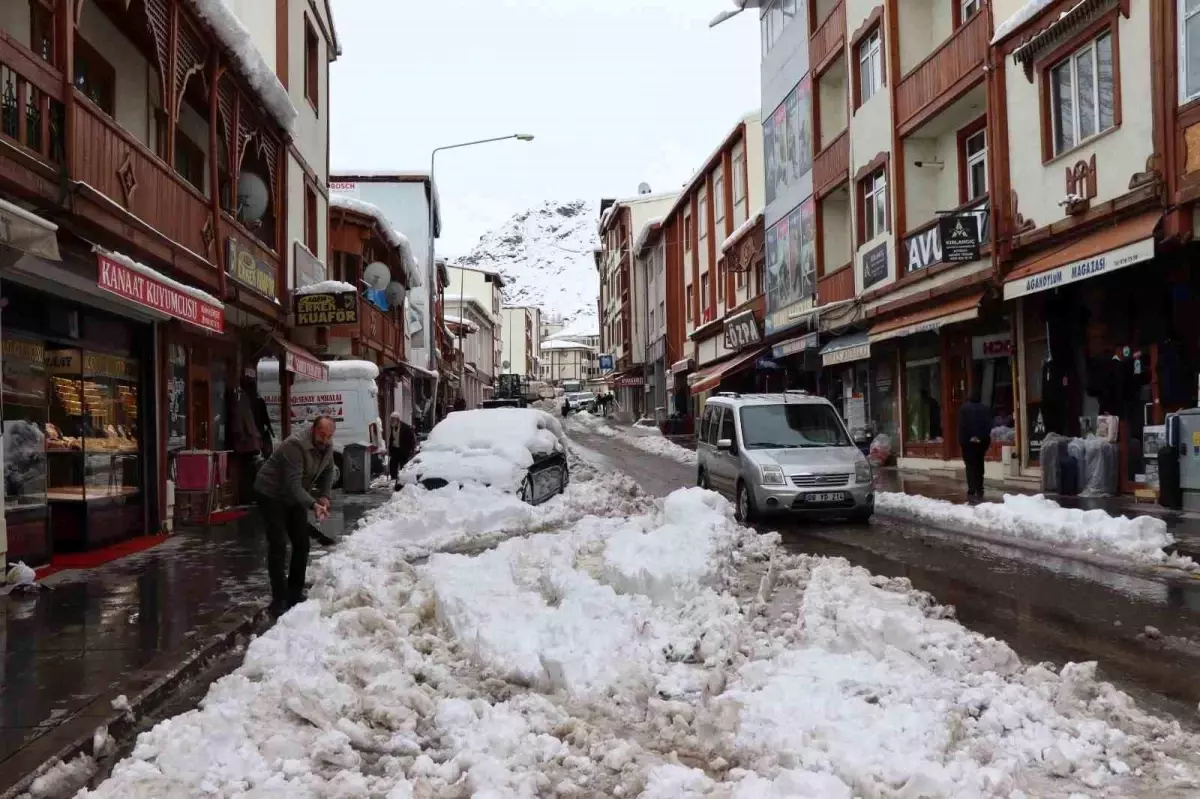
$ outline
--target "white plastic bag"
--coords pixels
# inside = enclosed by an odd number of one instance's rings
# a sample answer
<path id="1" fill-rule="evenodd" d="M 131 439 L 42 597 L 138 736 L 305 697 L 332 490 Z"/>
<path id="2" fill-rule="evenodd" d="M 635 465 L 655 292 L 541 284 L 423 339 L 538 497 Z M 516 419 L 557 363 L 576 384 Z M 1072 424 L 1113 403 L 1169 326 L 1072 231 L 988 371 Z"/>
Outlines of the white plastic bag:
<path id="1" fill-rule="evenodd" d="M 874 466 L 881 466 L 888 462 L 892 453 L 892 445 L 890 437 L 885 434 L 878 434 L 871 442 L 869 449 L 868 459 Z"/>
<path id="2" fill-rule="evenodd" d="M 6 576 L 6 583 L 13 587 L 25 585 L 34 585 L 36 580 L 36 575 L 34 569 L 19 561 L 11 566 Z"/>

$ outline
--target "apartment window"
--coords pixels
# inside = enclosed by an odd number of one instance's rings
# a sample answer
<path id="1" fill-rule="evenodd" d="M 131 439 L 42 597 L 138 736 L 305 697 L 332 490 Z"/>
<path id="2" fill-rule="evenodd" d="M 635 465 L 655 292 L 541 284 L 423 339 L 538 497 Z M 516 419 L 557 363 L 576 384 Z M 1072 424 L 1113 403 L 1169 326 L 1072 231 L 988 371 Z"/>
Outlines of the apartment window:
<path id="1" fill-rule="evenodd" d="M 108 115 L 114 115 L 115 97 L 115 69 L 79 35 L 75 36 L 75 58 L 74 67 L 76 88 Z"/>
<path id="2" fill-rule="evenodd" d="M 1116 116 L 1115 74 L 1113 36 L 1111 32 L 1107 32 L 1088 43 L 1048 70 L 1050 93 L 1050 108 L 1053 142 L 1053 154 L 1057 155 L 1115 126 Z"/>
<path id="3" fill-rule="evenodd" d="M 700 289 L 700 303 L 701 307 L 706 309 L 709 304 L 710 295 L 709 290 L 709 275 L 707 272 L 701 276 Z M 701 318 L 705 318 L 705 315 L 702 311 Z"/>
<path id="4" fill-rule="evenodd" d="M 887 231 L 887 183 L 885 169 L 881 167 L 863 180 L 860 184 L 862 195 L 862 206 L 861 221 L 863 236 L 862 241 L 866 242 Z"/>
<path id="5" fill-rule="evenodd" d="M 651 308 L 649 311 L 649 327 L 651 330 L 656 329 L 655 318 L 655 309 Z"/>
<path id="6" fill-rule="evenodd" d="M 31 35 L 30 39 L 31 49 L 45 61 L 53 65 L 57 65 L 54 24 L 52 11 L 42 4 L 41 0 L 30 0 Z"/>
<path id="7" fill-rule="evenodd" d="M 734 156 L 732 165 L 733 173 L 733 201 L 735 205 L 740 203 L 745 197 L 746 192 L 745 177 L 745 164 L 743 154 L 739 152 Z"/>
<path id="8" fill-rule="evenodd" d="M 698 225 L 699 231 L 698 238 L 702 240 L 706 238 L 708 231 L 708 204 L 707 197 L 701 196 L 698 202 Z"/>
<path id="9" fill-rule="evenodd" d="M 762 49 L 764 57 L 780 38 L 790 22 L 796 18 L 801 0 L 774 0 L 762 14 L 760 21 L 760 28 L 762 39 Z"/>
<path id="10" fill-rule="evenodd" d="M 864 104 L 883 87 L 883 72 L 882 51 L 880 30 L 877 26 L 858 44 L 858 61 L 859 65 L 858 78 L 858 106 Z"/>
<path id="11" fill-rule="evenodd" d="M 692 218 L 689 214 L 684 217 L 684 248 L 686 252 L 690 252 L 692 249 Z"/>
<path id="12" fill-rule="evenodd" d="M 665 305 L 663 301 L 660 301 L 658 307 L 659 319 L 665 324 L 666 319 L 665 314 Z"/>
<path id="13" fill-rule="evenodd" d="M 1178 6 L 1177 14 L 1179 21 L 1179 46 L 1180 50 L 1179 67 L 1180 102 L 1184 103 L 1200 97 L 1200 0 L 1177 0 Z"/>
<path id="14" fill-rule="evenodd" d="M 713 186 L 714 197 L 713 198 L 714 218 L 716 222 L 720 222 L 724 220 L 725 216 L 724 187 L 724 178 L 723 174 L 719 173 L 714 177 Z"/>
<path id="15" fill-rule="evenodd" d="M 319 40 L 317 33 L 306 14 L 305 19 L 305 61 L 304 84 L 305 97 L 315 110 L 319 110 Z"/>
<path id="16" fill-rule="evenodd" d="M 967 136 L 963 143 L 963 155 L 965 166 L 965 180 L 966 196 L 962 198 L 964 202 L 970 202 L 983 196 L 988 192 L 987 181 L 987 156 L 986 129 L 982 129 Z"/>
<path id="17" fill-rule="evenodd" d="M 959 14 L 957 24 L 961 25 L 971 19 L 981 8 L 983 4 L 983 0 L 959 0 L 958 9 Z"/>
<path id="18" fill-rule="evenodd" d="M 177 173 L 199 191 L 203 192 L 205 183 L 205 155 L 201 148 L 179 130 L 177 130 L 175 139 L 174 166 Z"/>
<path id="19" fill-rule="evenodd" d="M 305 215 L 305 247 L 314 255 L 320 258 L 318 251 L 318 205 L 316 192 L 313 186 L 306 180 L 305 185 L 305 203 L 304 207 Z"/>
<path id="20" fill-rule="evenodd" d="M 690 323 L 694 317 L 693 305 L 694 305 L 694 285 L 690 285 L 686 287 L 686 320 Z"/>

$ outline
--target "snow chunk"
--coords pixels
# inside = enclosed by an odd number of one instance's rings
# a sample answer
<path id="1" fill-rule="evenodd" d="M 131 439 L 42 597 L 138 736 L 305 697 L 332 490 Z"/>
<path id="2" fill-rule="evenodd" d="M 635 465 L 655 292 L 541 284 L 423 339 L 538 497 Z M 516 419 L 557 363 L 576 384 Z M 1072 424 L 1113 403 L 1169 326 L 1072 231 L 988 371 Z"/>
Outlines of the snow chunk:
<path id="1" fill-rule="evenodd" d="M 472 321 L 456 315 L 448 314 L 443 314 L 443 320 L 449 323 L 458 325 L 466 328 L 469 332 L 474 333 L 479 331 L 479 326 Z"/>
<path id="2" fill-rule="evenodd" d="M 299 296 L 324 293 L 357 293 L 357 288 L 353 285 L 344 281 L 332 280 L 326 280 L 295 289 L 295 295 Z"/>
<path id="3" fill-rule="evenodd" d="M 882 512 L 904 516 L 973 533 L 1021 541 L 1034 542 L 1080 553 L 1120 559 L 1141 565 L 1167 565 L 1190 570 L 1200 569 L 1189 557 L 1168 554 L 1163 550 L 1175 542 L 1163 520 L 1147 515 L 1133 517 L 1114 517 L 1101 510 L 1085 510 L 1066 508 L 1043 496 L 1005 495 L 1001 503 L 957 504 L 942 500 L 900 493 L 876 493 L 876 507 Z"/>
<path id="4" fill-rule="evenodd" d="M 645 222 L 635 238 L 634 245 L 632 250 L 635 255 L 640 254 L 647 242 L 650 236 L 656 229 L 661 228 L 663 217 L 659 216 L 650 219 Z"/>
<path id="5" fill-rule="evenodd" d="M 566 418 L 566 428 L 618 439 L 649 454 L 670 459 L 686 465 L 695 465 L 697 461 L 697 453 L 668 440 L 657 428 L 618 428 L 610 426 L 604 418 L 584 411 Z"/>
<path id="6" fill-rule="evenodd" d="M 1028 0 L 1015 13 L 996 27 L 991 43 L 997 44 L 1011 33 L 1035 17 L 1051 4 L 1055 0 Z"/>
<path id="7" fill-rule="evenodd" d="M 298 113 L 287 92 L 273 70 L 256 47 L 249 31 L 222 0 L 191 0 L 191 4 L 198 16 L 214 33 L 231 55 L 240 72 L 263 102 L 266 109 L 285 132 L 292 133 Z"/>
<path id="8" fill-rule="evenodd" d="M 581 350 L 594 351 L 598 348 L 575 341 L 567 340 L 548 340 L 541 343 L 541 351 L 570 350 Z"/>

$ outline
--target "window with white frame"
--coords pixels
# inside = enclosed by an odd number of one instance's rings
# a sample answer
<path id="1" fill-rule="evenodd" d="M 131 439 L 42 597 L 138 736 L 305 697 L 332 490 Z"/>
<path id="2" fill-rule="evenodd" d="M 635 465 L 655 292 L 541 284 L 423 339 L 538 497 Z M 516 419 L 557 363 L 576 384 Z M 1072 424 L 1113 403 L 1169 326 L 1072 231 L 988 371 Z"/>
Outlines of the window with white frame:
<path id="1" fill-rule="evenodd" d="M 863 200 L 862 204 L 863 216 L 863 241 L 866 242 L 887 231 L 887 185 L 885 169 L 880 168 L 862 181 Z"/>
<path id="2" fill-rule="evenodd" d="M 684 246 L 685 252 L 690 252 L 692 249 L 692 218 L 689 214 L 684 217 Z"/>
<path id="3" fill-rule="evenodd" d="M 702 240 L 706 238 L 708 231 L 708 202 L 706 196 L 700 196 L 698 203 L 698 238 Z"/>
<path id="4" fill-rule="evenodd" d="M 960 24 L 969 20 L 975 13 L 979 11 L 983 3 L 983 0 L 960 0 Z"/>
<path id="5" fill-rule="evenodd" d="M 790 22 L 796 18 L 801 0 L 775 0 L 767 5 L 760 18 L 760 26 L 762 42 L 762 55 L 765 56 L 779 39 Z"/>
<path id="6" fill-rule="evenodd" d="M 713 180 L 713 200 L 714 218 L 716 222 L 720 222 L 724 220 L 725 216 L 724 187 L 724 176 L 722 172 L 718 171 Z"/>
<path id="7" fill-rule="evenodd" d="M 881 89 L 883 84 L 883 69 L 880 31 L 878 27 L 861 41 L 858 47 L 859 73 L 859 106 L 865 103 Z"/>
<path id="8" fill-rule="evenodd" d="M 745 179 L 744 156 L 740 151 L 734 155 L 732 164 L 733 176 L 733 201 L 735 205 L 740 203 L 745 197 Z"/>
<path id="9" fill-rule="evenodd" d="M 967 137 L 963 144 L 966 169 L 966 179 L 965 183 L 967 196 L 963 199 L 968 202 L 978 199 L 987 193 L 987 158 L 986 129 L 982 129 Z"/>
<path id="10" fill-rule="evenodd" d="M 690 323 L 693 319 L 694 287 L 693 285 L 688 285 L 686 288 L 686 320 Z"/>
<path id="11" fill-rule="evenodd" d="M 1179 78 L 1180 104 L 1200 98 L 1200 0 L 1177 0 L 1179 63 Z"/>
<path id="12" fill-rule="evenodd" d="M 1048 71 L 1050 86 L 1050 104 L 1054 152 L 1055 156 L 1115 126 L 1115 66 L 1113 60 L 1113 41 L 1111 33 L 1106 33 L 1084 45 Z"/>

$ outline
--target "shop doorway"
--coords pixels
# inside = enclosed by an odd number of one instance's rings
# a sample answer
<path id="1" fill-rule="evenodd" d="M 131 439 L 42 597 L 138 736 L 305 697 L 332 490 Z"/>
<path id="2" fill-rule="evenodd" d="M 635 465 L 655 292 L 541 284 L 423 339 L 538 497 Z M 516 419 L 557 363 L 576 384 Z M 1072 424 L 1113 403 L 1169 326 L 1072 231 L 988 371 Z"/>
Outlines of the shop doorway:
<path id="1" fill-rule="evenodd" d="M 191 423 L 190 440 L 194 449 L 202 450 L 210 448 L 209 434 L 211 430 L 210 398 L 210 382 L 206 374 L 199 377 L 194 369 L 190 388 L 191 404 L 189 416 Z"/>

